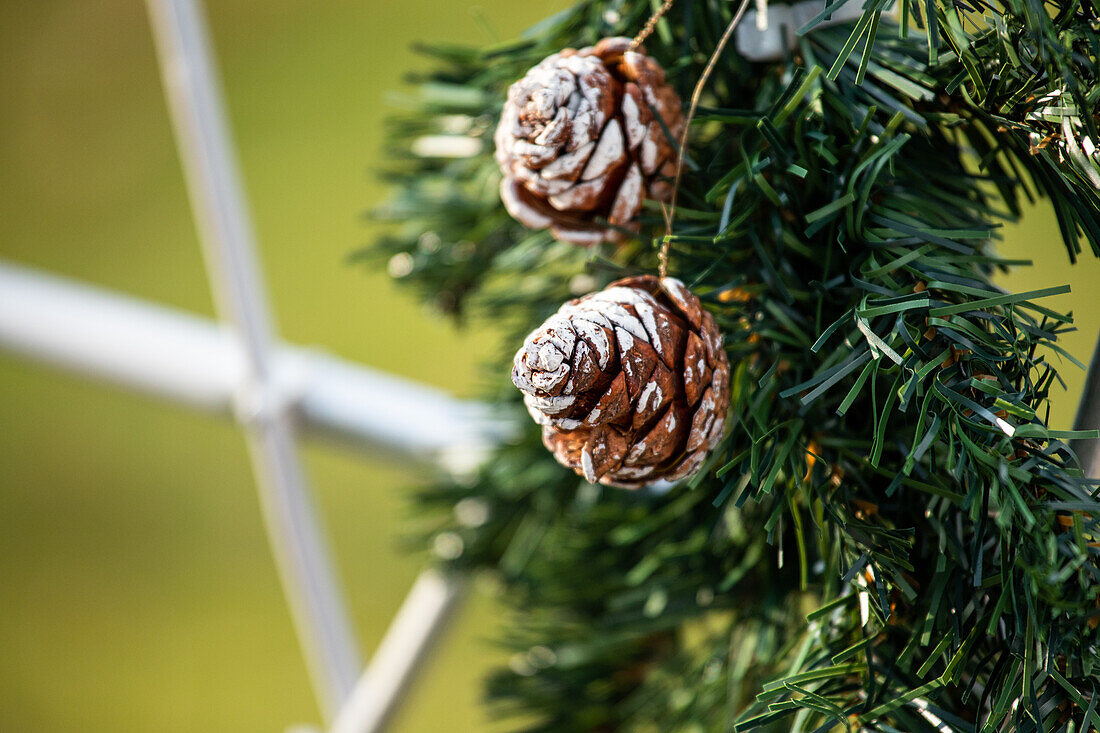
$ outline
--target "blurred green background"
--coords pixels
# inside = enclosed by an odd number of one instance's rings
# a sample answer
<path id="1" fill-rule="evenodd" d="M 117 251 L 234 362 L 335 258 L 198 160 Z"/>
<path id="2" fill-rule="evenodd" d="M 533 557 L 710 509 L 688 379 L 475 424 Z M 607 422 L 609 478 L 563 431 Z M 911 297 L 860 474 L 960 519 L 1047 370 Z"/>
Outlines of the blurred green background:
<path id="1" fill-rule="evenodd" d="M 243 439 L 232 424 L 0 356 L 0 731 L 278 731 L 295 722 L 317 720 L 317 712 L 265 541 Z M 400 89 L 405 71 L 424 65 L 408 49 L 415 40 L 487 42 L 507 37 L 566 4 L 444 0 L 350 1 L 218 0 L 209 13 L 271 293 L 283 332 L 292 342 L 319 345 L 346 357 L 471 396 L 479 386 L 478 366 L 491 354 L 493 338 L 485 328 L 460 334 L 391 285 L 385 275 L 348 267 L 343 258 L 372 236 L 359 214 L 384 194 L 370 172 L 379 165 L 386 91 Z M 0 257 L 207 315 L 212 309 L 159 84 L 144 6 L 137 0 L 7 1 L 0 5 Z M 365 654 L 374 648 L 424 560 L 398 547 L 409 526 L 404 493 L 424 477 L 408 467 L 371 461 L 323 446 L 307 446 L 304 455 L 336 549 Z M 500 612 L 484 593 L 477 593 L 397 719 L 397 732 L 494 729 L 478 703 L 482 674 L 503 657 L 488 641 Z M 1076 292 L 1050 301 L 1077 312 L 1081 332 L 1065 339 L 1068 350 L 1087 361 L 1100 320 L 1095 294 L 1100 268 L 1094 259 L 1070 269 L 1049 214 L 1040 210 L 1007 231 L 1004 254 L 1037 259 L 1037 266 L 1006 278 L 1008 288 L 1029 289 L 1069 282 Z M 1084 374 L 1067 365 L 1068 392 L 1056 399 L 1052 422 L 1069 425 Z"/>

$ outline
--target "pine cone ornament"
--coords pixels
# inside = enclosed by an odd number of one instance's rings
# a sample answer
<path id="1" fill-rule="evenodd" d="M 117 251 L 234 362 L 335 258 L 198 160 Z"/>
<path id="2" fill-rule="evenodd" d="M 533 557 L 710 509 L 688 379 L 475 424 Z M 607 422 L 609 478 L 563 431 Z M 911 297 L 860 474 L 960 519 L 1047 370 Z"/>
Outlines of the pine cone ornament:
<path id="1" fill-rule="evenodd" d="M 615 281 L 607 289 L 570 301 L 528 337 L 514 359 L 512 381 L 523 391 L 530 415 L 543 427 L 543 441 L 559 462 L 573 469 L 590 481 L 626 488 L 638 488 L 660 480 L 676 480 L 694 473 L 722 436 L 730 397 L 728 361 L 717 326 L 696 297 L 678 280 L 647 275 Z"/>
<path id="2" fill-rule="evenodd" d="M 684 125 L 680 98 L 666 81 L 662 67 L 642 50 L 629 51 L 630 38 L 612 37 L 580 50 L 566 49 L 545 59 L 511 87 L 495 136 L 496 156 L 504 175 L 501 187 L 502 199 L 511 216 L 532 229 L 550 228 L 556 239 L 582 245 L 625 239 L 624 230 L 637 230 L 635 219 L 646 196 L 663 202 L 669 198 L 676 160 L 674 140 L 678 140 Z"/>

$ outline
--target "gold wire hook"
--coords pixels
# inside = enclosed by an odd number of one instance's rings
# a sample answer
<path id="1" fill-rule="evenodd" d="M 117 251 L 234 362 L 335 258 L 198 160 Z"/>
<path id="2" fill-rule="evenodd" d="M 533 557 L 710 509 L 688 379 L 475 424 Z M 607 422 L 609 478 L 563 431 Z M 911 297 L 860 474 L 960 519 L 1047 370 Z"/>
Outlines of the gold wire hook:
<path id="1" fill-rule="evenodd" d="M 675 0 L 665 0 L 661 7 L 653 13 L 641 30 L 633 39 L 628 47 L 628 51 L 635 51 L 655 29 L 656 24 L 665 13 L 670 9 Z"/>
<path id="2" fill-rule="evenodd" d="M 664 279 L 667 275 L 669 252 L 671 241 L 673 221 L 690 126 L 701 97 L 702 91 L 720 56 L 747 9 L 750 0 L 742 0 L 741 4 L 722 36 L 694 88 L 680 141 L 672 192 L 667 210 L 662 206 L 666 227 L 666 233 L 658 255 L 659 266 L 658 270 L 659 276 Z M 668 0 L 658 13 L 663 13 L 672 2 Z M 659 14 L 655 14 L 647 28 L 659 18 Z"/>

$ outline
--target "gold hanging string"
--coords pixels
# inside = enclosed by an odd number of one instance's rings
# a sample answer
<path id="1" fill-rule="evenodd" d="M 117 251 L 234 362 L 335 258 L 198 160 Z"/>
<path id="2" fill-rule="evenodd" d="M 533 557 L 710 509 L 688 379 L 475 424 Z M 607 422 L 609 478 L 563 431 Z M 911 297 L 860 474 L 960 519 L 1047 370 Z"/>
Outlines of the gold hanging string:
<path id="1" fill-rule="evenodd" d="M 656 24 L 665 13 L 670 9 L 673 4 L 674 0 L 665 0 L 661 7 L 649 18 L 643 28 L 633 39 L 628 47 L 628 51 L 635 51 L 655 29 Z"/>
<path id="2" fill-rule="evenodd" d="M 722 36 L 694 88 L 684 126 L 679 142 L 679 147 L 671 197 L 667 210 L 662 206 L 666 227 L 666 234 L 659 253 L 659 276 L 663 278 L 667 276 L 669 251 L 671 243 L 672 226 L 690 126 L 705 85 L 725 47 L 742 18 L 751 0 L 742 0 L 735 14 Z M 666 1 L 666 6 L 672 4 Z"/>

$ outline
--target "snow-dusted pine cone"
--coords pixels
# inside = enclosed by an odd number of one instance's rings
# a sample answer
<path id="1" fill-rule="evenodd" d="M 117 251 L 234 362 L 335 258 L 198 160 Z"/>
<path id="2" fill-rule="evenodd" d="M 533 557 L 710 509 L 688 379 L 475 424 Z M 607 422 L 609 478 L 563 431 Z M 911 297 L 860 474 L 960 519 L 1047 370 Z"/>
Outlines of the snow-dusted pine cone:
<path id="1" fill-rule="evenodd" d="M 679 280 L 646 275 L 615 281 L 607 289 L 570 301 L 528 337 L 514 359 L 513 382 L 523 391 L 530 415 L 543 427 L 543 441 L 559 461 L 591 481 L 628 488 L 641 487 L 661 479 L 676 480 L 694 473 L 722 436 L 730 397 L 729 365 L 720 334 L 710 314 Z"/>
<path id="2" fill-rule="evenodd" d="M 583 245 L 622 240 L 625 232 L 637 229 L 635 219 L 645 197 L 665 201 L 671 193 L 670 179 L 675 171 L 675 149 L 684 125 L 680 98 L 666 81 L 662 67 L 642 50 L 627 51 L 631 39 L 612 37 L 580 50 L 566 49 L 545 59 L 511 87 L 495 136 L 496 156 L 504 174 L 501 189 L 502 199 L 511 216 L 532 229 L 550 228 L 557 239 Z"/>

